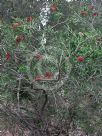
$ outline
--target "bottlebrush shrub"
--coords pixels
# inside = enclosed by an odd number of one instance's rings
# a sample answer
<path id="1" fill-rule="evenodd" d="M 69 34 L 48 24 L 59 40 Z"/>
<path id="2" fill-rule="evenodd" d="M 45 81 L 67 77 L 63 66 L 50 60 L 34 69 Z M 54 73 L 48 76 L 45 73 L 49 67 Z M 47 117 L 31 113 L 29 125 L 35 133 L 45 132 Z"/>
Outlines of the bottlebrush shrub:
<path id="1" fill-rule="evenodd" d="M 3 22 L 0 26 L 0 64 L 0 68 L 2 68 L 2 73 L 0 73 L 0 116 L 10 123 L 10 127 L 15 124 L 23 128 L 27 127 L 31 131 L 35 132 L 35 125 L 38 129 L 36 131 L 42 132 L 46 136 L 45 132 L 46 122 L 51 122 L 53 116 L 57 126 L 59 124 L 58 128 L 64 128 L 65 133 L 68 134 L 68 130 L 71 126 L 75 130 L 75 126 L 80 127 L 87 135 L 91 134 L 92 135 L 100 133 L 102 123 L 101 120 L 102 89 L 102 82 L 101 84 L 102 76 L 102 44 L 101 39 L 98 43 L 97 41 L 102 35 L 102 31 L 95 27 L 97 23 L 95 19 L 90 22 L 89 20 L 92 19 L 88 13 L 87 18 L 83 18 L 80 14 L 80 9 L 77 9 L 77 13 L 71 12 L 71 16 L 66 16 L 62 13 L 60 13 L 60 8 L 58 8 L 59 11 L 52 13 L 57 14 L 59 13 L 64 15 L 58 18 L 54 23 L 57 23 L 54 25 L 52 25 L 54 20 L 50 18 L 50 25 L 48 21 L 47 26 L 43 29 L 39 29 L 40 21 L 39 17 L 33 20 L 34 17 L 28 19 L 26 18 L 20 18 L 13 20 L 13 29 L 12 26 L 12 22 L 9 24 Z M 42 37 L 45 33 L 46 43 L 42 45 Z M 21 22 L 19 26 L 17 22 Z M 63 122 L 60 122 L 62 118 Z M 43 121 L 43 126 L 41 121 L 41 120 Z M 57 119 L 59 123 L 57 125 Z M 73 9 L 69 7 L 70 10 Z"/>

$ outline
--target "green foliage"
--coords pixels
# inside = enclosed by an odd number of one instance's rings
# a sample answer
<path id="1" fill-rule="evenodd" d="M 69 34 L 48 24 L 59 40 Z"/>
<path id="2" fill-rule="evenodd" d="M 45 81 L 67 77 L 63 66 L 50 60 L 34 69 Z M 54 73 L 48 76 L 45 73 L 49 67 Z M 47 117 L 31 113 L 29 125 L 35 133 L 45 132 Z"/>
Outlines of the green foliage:
<path id="1" fill-rule="evenodd" d="M 93 134 L 98 133 L 101 128 L 102 120 L 101 121 L 102 92 L 102 82 L 101 84 L 102 76 L 102 32 L 100 28 L 96 26 L 98 17 L 91 18 L 92 16 L 92 11 L 89 12 L 88 8 L 88 4 L 75 10 L 73 10 L 76 5 L 72 5 L 64 1 L 51 1 L 57 3 L 59 9 L 49 15 L 49 21 L 47 25 L 39 30 L 40 21 L 39 16 L 33 16 L 33 21 L 27 22 L 26 18 L 13 18 L 10 20 L 10 24 L 3 22 L 0 26 L 0 51 L 1 61 L 2 61 L 0 66 L 2 73 L 0 73 L 0 99 L 1 103 L 16 104 L 16 108 L 19 113 L 19 109 L 25 113 L 30 118 L 34 119 L 34 116 L 39 116 L 38 113 L 40 114 L 43 104 L 43 108 L 47 104 L 45 111 L 46 115 L 52 116 L 53 115 L 58 118 L 62 117 L 64 121 L 69 120 L 69 127 L 73 121 L 77 126 L 82 128 L 87 134 Z M 82 17 L 80 14 L 81 9 L 87 11 L 88 13 L 87 17 Z M 11 27 L 13 23 L 16 23 L 20 21 L 20 25 L 15 28 Z M 65 12 L 70 11 L 70 15 L 65 14 L 63 7 L 68 7 Z M 43 79 L 39 81 L 34 81 L 38 75 Z M 17 37 L 22 35 L 23 39 L 17 41 Z M 51 75 L 48 74 L 46 78 L 44 74 L 49 71 Z M 63 107 L 61 100 L 66 100 Z M 46 95 L 45 95 L 41 92 L 45 89 Z M 11 54 L 8 59 L 7 58 L 7 53 Z M 26 113 L 21 109 L 25 108 Z M 41 56 L 36 56 L 39 52 Z M 47 120 L 49 118 L 43 117 Z M 47 94 L 48 98 L 45 98 Z M 90 23 L 90 18 L 92 21 Z M 44 41 L 46 38 L 46 42 Z M 64 105 L 68 104 L 68 106 Z"/>

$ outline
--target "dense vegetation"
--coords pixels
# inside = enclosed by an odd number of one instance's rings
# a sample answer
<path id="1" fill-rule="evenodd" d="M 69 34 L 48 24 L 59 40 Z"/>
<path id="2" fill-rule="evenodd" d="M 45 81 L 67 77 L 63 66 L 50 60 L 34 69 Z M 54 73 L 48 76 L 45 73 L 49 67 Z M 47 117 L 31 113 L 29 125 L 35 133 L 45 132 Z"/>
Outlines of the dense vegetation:
<path id="1" fill-rule="evenodd" d="M 79 133 L 83 136 L 85 135 L 92 136 L 102 136 L 102 131 L 101 129 L 102 125 L 102 25 L 102 2 L 100 1 L 95 2 L 95 1 L 74 1 L 68 3 L 64 0 L 52 0 L 47 1 L 19 0 L 15 1 L 9 0 L 1 0 L 0 7 L 1 18 L 0 25 L 0 127 L 1 131 L 7 130 L 15 136 L 25 135 L 23 134 L 27 132 L 29 136 L 75 136 Z M 43 7 L 47 7 L 48 12 L 42 11 Z M 41 24 L 45 16 L 46 25 Z"/>

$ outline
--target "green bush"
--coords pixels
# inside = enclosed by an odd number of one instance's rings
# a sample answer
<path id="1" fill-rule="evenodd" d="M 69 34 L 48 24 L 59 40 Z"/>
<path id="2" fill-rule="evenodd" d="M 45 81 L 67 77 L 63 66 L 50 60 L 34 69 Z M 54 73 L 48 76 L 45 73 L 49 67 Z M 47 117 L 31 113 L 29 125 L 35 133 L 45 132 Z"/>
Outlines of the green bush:
<path id="1" fill-rule="evenodd" d="M 101 118 L 102 104 L 102 81 L 102 31 L 96 24 L 100 24 L 99 16 L 101 16 L 100 11 L 97 4 L 94 10 L 88 8 L 89 3 L 85 2 L 83 6 L 74 5 L 73 3 L 68 3 L 64 1 L 60 1 L 50 5 L 56 7 L 49 15 L 49 21 L 45 27 L 39 29 L 40 24 L 40 20 L 39 15 L 34 16 L 28 16 L 24 18 L 12 18 L 9 23 L 3 21 L 0 25 L 0 62 L 1 60 L 0 69 L 0 116 L 9 122 L 7 124 L 17 125 L 24 129 L 29 129 L 32 133 L 30 134 L 34 135 L 35 130 L 37 129 L 37 136 L 40 132 L 47 136 L 47 130 L 49 127 L 46 123 L 51 121 L 53 115 L 55 120 L 57 124 L 58 129 L 64 128 L 65 133 L 68 133 L 72 128 L 75 130 L 80 127 L 86 134 L 90 135 L 101 134 L 101 130 L 102 122 Z M 69 8 L 64 11 L 64 7 Z M 46 127 L 46 132 L 44 131 L 44 127 Z M 65 14 L 70 11 L 69 15 Z M 57 127 L 55 133 L 57 133 Z"/>

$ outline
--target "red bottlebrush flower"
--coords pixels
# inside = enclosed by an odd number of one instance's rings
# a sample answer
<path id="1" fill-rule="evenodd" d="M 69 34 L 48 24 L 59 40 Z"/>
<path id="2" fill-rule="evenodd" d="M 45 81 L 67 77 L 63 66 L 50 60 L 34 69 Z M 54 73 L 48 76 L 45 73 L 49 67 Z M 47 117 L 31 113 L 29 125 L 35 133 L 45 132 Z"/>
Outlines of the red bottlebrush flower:
<path id="1" fill-rule="evenodd" d="M 95 17 L 99 14 L 96 12 L 95 12 L 91 15 Z"/>
<path id="2" fill-rule="evenodd" d="M 6 55 L 6 60 L 9 60 L 11 56 L 9 52 L 7 52 Z"/>
<path id="3" fill-rule="evenodd" d="M 32 22 L 33 19 L 32 16 L 30 16 L 26 18 L 27 22 Z"/>
<path id="4" fill-rule="evenodd" d="M 15 29 L 17 27 L 21 25 L 21 23 L 19 22 L 15 22 L 17 23 L 13 23 L 11 26 L 11 28 Z"/>
<path id="5" fill-rule="evenodd" d="M 42 77 L 40 76 L 36 76 L 34 80 L 37 81 L 41 81 L 42 79 Z"/>
<path id="6" fill-rule="evenodd" d="M 88 7 L 89 10 L 93 10 L 94 8 L 94 6 L 90 5 Z"/>
<path id="7" fill-rule="evenodd" d="M 21 35 L 17 36 L 16 37 L 16 43 L 18 44 L 25 38 Z"/>
<path id="8" fill-rule="evenodd" d="M 56 4 L 52 4 L 50 8 L 51 11 L 53 12 L 57 10 L 57 8 Z"/>
<path id="9" fill-rule="evenodd" d="M 54 75 L 50 72 L 45 72 L 44 75 L 44 77 L 49 79 Z"/>
<path id="10" fill-rule="evenodd" d="M 84 57 L 80 56 L 78 56 L 77 59 L 78 62 L 80 62 L 84 61 Z"/>
<path id="11" fill-rule="evenodd" d="M 39 53 L 37 53 L 34 57 L 37 59 L 35 60 L 40 60 L 42 57 L 43 56 Z"/>
<path id="12" fill-rule="evenodd" d="M 87 17 L 87 12 L 86 11 L 82 11 L 81 10 L 80 15 L 85 17 L 86 15 Z"/>

